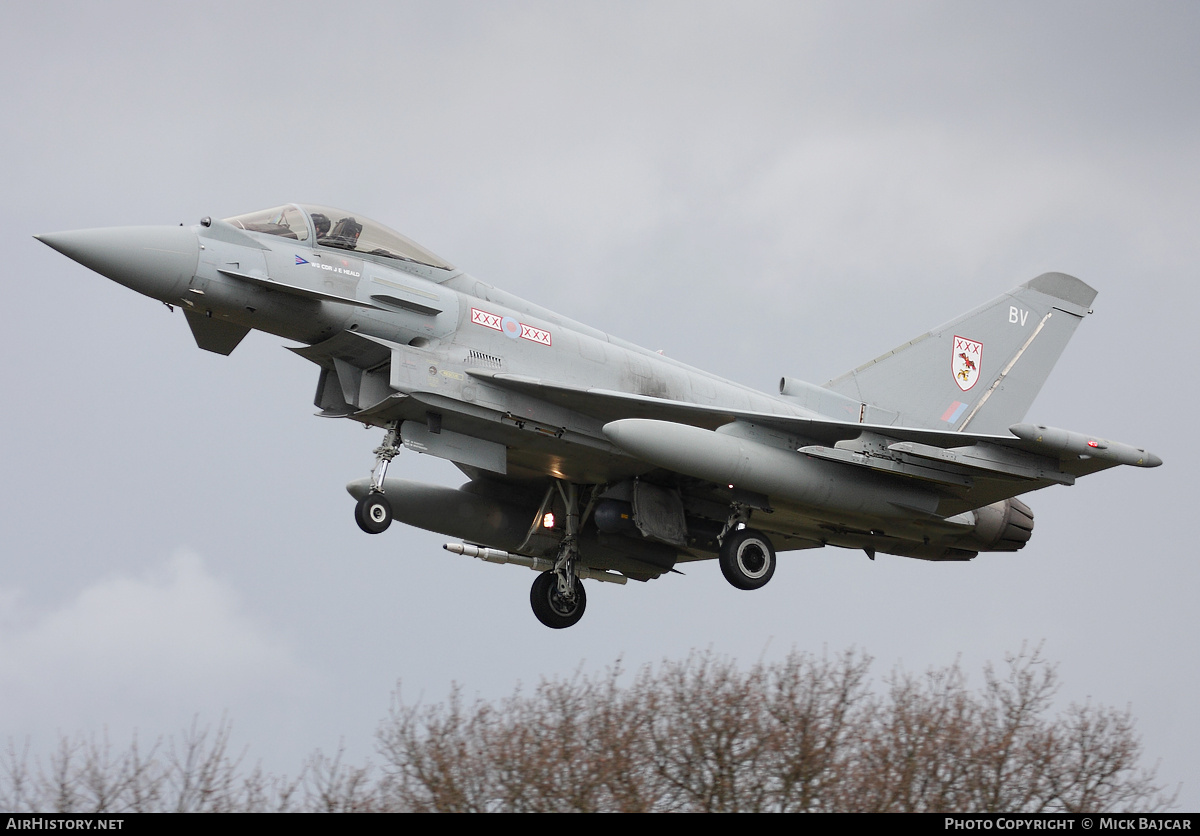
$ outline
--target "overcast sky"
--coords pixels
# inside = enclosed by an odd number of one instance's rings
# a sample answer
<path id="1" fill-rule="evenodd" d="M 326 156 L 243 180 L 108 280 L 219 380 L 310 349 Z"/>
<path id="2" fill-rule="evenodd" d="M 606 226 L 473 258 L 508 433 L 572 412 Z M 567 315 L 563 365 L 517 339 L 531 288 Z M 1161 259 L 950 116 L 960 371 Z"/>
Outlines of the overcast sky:
<path id="1" fill-rule="evenodd" d="M 1197 266 L 1200 262 L 1200 5 L 1194 2 L 472 3 L 214 3 L 7 3 L 0 15 L 6 49 L 0 52 L 0 237 L 5 255 L 0 495 L 0 733 L 48 752 L 58 732 L 153 736 L 228 716 L 253 759 L 291 773 L 314 747 L 366 759 L 398 681 L 407 699 L 443 700 L 453 681 L 484 697 L 621 660 L 628 669 L 706 647 L 749 663 L 798 650 L 835 653 L 854 645 L 877 657 L 876 674 L 962 661 L 978 685 L 982 664 L 1041 641 L 1065 680 L 1061 698 L 1133 708 L 1151 765 L 1200 810 L 1197 511 Z M 712 561 L 648 584 L 590 585 L 588 615 L 572 630 L 547 631 L 528 610 L 528 570 L 479 563 L 441 551 L 446 538 L 398 526 L 375 538 L 358 531 L 344 484 L 368 473 L 381 432 L 312 416 L 317 368 L 256 333 L 227 358 L 197 350 L 181 315 L 93 274 L 33 240 L 33 233 L 113 225 L 195 223 L 292 201 L 341 206 L 396 228 L 479 278 L 652 349 L 769 391 L 783 373 L 820 383 L 1048 269 L 1077 275 L 1101 293 L 1027 417 L 1148 447 L 1167 462 L 1159 470 L 1116 469 L 1029 497 L 1038 525 L 1025 550 L 946 565 L 832 549 L 784 554 L 771 586 L 751 594 L 732 589 Z M 405 452 L 391 472 L 450 486 L 463 480 L 451 465 Z"/>

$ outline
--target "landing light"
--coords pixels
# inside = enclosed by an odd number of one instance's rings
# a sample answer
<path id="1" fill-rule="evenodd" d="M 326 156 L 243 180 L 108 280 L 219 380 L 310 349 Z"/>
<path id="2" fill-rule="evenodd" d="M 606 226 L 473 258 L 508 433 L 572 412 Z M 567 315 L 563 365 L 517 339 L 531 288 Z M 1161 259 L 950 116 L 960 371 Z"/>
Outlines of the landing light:
<path id="1" fill-rule="evenodd" d="M 555 518 L 553 512 L 549 512 L 544 515 L 543 520 L 543 527 L 549 529 L 553 529 L 555 522 Z"/>

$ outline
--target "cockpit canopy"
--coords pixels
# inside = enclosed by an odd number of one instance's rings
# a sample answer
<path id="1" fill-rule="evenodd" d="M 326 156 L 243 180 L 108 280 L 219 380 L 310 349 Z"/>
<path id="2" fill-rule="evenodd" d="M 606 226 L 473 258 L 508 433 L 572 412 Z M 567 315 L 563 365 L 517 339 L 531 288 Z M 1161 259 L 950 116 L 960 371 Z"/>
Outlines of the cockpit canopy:
<path id="1" fill-rule="evenodd" d="M 319 246 L 353 251 L 360 255 L 367 255 L 412 262 L 444 270 L 454 270 L 452 265 L 410 239 L 376 222 L 341 210 L 315 205 L 290 204 L 224 219 L 230 224 L 247 231 L 279 236 L 299 241 L 311 241 Z"/>

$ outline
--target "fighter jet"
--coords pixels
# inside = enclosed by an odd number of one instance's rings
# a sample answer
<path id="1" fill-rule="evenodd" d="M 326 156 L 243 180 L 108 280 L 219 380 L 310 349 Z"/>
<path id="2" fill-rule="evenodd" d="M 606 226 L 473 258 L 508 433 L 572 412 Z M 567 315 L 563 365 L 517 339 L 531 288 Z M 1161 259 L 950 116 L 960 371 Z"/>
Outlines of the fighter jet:
<path id="1" fill-rule="evenodd" d="M 965 561 L 982 552 L 1014 552 L 1026 546 L 1033 529 L 1033 511 L 1017 496 L 1122 464 L 1155 468 L 1162 460 L 1144 449 L 1077 432 L 1023 422 L 1026 412 L 1077 326 L 1090 313 L 1096 291 L 1075 277 L 1049 272 L 820 386 L 782 377 L 778 393 L 761 393 L 619 339 L 479 281 L 408 238 L 357 214 L 317 205 L 292 204 L 192 226 L 95 229 L 39 235 L 37 239 L 90 269 L 182 312 L 200 348 L 228 356 L 252 328 L 297 342 L 290 350 L 319 367 L 315 403 L 322 416 L 347 419 L 385 431 L 371 475 L 348 484 L 361 530 L 378 535 L 395 520 L 454 538 L 445 548 L 454 553 L 534 569 L 531 605 L 540 622 L 557 630 L 577 623 L 586 608 L 584 581 L 623 583 L 655 579 L 688 562 L 714 559 L 737 590 L 757 590 L 772 580 L 779 552 L 832 547 L 937 561 Z M 389 474 L 389 465 L 403 448 L 452 461 L 469 480 L 457 489 L 406 481 Z"/>

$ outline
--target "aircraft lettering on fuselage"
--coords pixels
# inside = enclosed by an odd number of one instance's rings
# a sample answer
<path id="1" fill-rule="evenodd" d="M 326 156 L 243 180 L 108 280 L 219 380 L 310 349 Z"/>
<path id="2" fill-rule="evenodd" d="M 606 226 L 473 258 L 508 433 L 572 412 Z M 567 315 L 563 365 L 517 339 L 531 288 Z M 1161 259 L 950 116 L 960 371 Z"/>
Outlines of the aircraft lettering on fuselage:
<path id="1" fill-rule="evenodd" d="M 326 271 L 342 274 L 357 278 L 361 277 L 361 272 L 350 270 L 350 269 L 322 263 L 318 264 L 314 263 L 313 266 Z"/>
<path id="2" fill-rule="evenodd" d="M 530 601 L 540 622 L 555 629 L 574 625 L 586 608 L 585 580 L 623 584 L 660 578 L 685 562 L 715 560 L 732 587 L 754 591 L 771 581 L 780 551 L 832 547 L 935 561 L 969 561 L 982 552 L 1017 552 L 1032 538 L 1033 512 L 1018 496 L 1120 465 L 1155 467 L 1162 461 L 1144 448 L 1025 421 L 1025 414 L 1075 329 L 1090 312 L 1096 291 L 1062 272 L 1041 274 L 982 307 L 819 386 L 783 377 L 777 394 L 761 392 L 667 358 L 483 284 L 422 246 L 379 223 L 329 207 L 292 204 L 191 226 L 94 229 L 37 236 L 44 244 L 119 283 L 182 311 L 199 347 L 228 356 L 251 329 L 298 342 L 292 351 L 319 367 L 315 404 L 322 416 L 344 418 L 385 431 L 371 474 L 348 485 L 360 529 L 380 534 L 395 520 L 446 535 L 450 552 L 536 570 Z M 459 489 L 406 481 L 387 472 L 402 448 L 454 462 L 469 480 Z M 293 262 L 342 276 L 336 282 L 293 267 Z M 521 340 L 556 350 L 525 350 Z M 1024 331 L 1032 312 L 1038 325 Z"/>
<path id="3" fill-rule="evenodd" d="M 315 268 L 339 274 L 342 274 L 357 278 L 361 278 L 361 272 L 352 270 L 346 267 L 341 267 L 320 262 L 315 262 L 307 260 L 296 254 L 295 259 L 296 266 L 302 266 L 306 265 Z"/>

